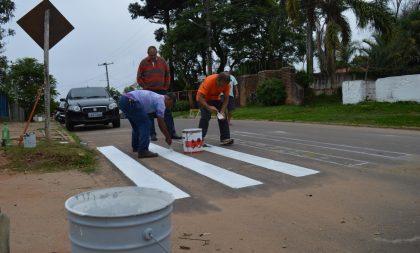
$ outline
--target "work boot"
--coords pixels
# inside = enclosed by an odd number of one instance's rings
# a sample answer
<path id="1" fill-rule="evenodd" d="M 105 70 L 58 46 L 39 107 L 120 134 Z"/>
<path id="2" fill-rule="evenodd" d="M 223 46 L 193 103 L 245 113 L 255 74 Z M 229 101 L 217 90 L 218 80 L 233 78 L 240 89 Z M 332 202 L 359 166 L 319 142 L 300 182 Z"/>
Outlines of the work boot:
<path id="1" fill-rule="evenodd" d="M 174 136 L 173 134 L 171 138 L 176 140 L 181 139 L 183 138 L 175 133 Z"/>
<path id="2" fill-rule="evenodd" d="M 142 150 L 144 151 L 139 151 L 138 154 L 138 158 L 149 158 L 158 157 L 158 154 L 150 151 L 148 150 Z"/>
<path id="3" fill-rule="evenodd" d="M 157 137 L 155 136 L 157 135 L 151 135 L 150 139 L 152 140 L 150 141 L 158 141 Z"/>
<path id="4" fill-rule="evenodd" d="M 220 144 L 223 145 L 231 145 L 235 142 L 234 141 L 233 139 L 226 139 L 222 140 Z"/>

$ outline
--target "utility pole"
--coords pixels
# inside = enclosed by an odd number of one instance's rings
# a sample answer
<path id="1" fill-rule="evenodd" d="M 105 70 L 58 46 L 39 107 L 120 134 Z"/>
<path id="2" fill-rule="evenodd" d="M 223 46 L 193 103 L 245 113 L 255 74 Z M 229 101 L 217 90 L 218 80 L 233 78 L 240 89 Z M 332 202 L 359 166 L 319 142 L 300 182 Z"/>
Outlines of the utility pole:
<path id="1" fill-rule="evenodd" d="M 210 11 L 210 1 L 212 0 L 204 0 L 206 1 L 205 4 L 206 21 L 207 41 L 207 46 L 208 44 L 207 53 L 207 63 L 206 61 L 207 67 L 207 74 L 208 76 L 212 74 L 212 55 L 211 34 L 211 30 Z"/>
<path id="2" fill-rule="evenodd" d="M 110 91 L 110 87 L 109 80 L 108 70 L 107 66 L 113 64 L 113 62 L 109 63 L 103 62 L 105 63 L 99 64 L 97 65 L 100 66 L 105 66 L 106 70 L 107 86 L 108 93 Z"/>

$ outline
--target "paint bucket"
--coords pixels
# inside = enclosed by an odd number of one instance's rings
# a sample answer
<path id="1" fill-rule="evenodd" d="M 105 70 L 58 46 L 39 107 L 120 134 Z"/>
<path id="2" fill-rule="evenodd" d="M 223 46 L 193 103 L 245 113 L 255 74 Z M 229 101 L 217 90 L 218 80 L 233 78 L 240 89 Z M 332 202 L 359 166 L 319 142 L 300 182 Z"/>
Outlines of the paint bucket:
<path id="1" fill-rule="evenodd" d="M 69 235 L 71 243 L 71 253 L 97 253 L 101 252 L 138 253 L 170 252 L 171 248 L 170 240 L 171 226 L 170 216 L 174 199 L 172 195 L 166 192 L 156 189 L 141 187 L 115 187 L 86 192 L 81 193 L 70 198 L 64 203 L 67 210 L 69 223 Z"/>
<path id="2" fill-rule="evenodd" d="M 26 133 L 23 138 L 24 140 L 24 148 L 35 148 L 36 146 L 36 136 L 34 132 L 29 132 L 31 133 Z"/>
<path id="3" fill-rule="evenodd" d="M 185 153 L 192 153 L 199 152 L 203 151 L 203 146 L 202 129 L 200 128 L 191 128 L 189 129 L 184 129 L 182 132 L 183 148 Z"/>

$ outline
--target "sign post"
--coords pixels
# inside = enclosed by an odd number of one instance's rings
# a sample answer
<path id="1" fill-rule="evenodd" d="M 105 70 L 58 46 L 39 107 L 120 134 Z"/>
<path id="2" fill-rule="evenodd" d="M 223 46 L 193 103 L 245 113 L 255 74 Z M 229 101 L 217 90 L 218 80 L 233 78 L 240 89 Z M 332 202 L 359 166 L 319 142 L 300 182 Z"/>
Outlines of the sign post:
<path id="1" fill-rule="evenodd" d="M 50 9 L 45 10 L 44 27 L 44 92 L 45 114 L 45 129 L 46 139 L 49 140 L 50 138 L 50 94 L 49 73 L 49 33 L 50 13 Z"/>
<path id="2" fill-rule="evenodd" d="M 49 0 L 44 0 L 19 20 L 17 22 L 28 34 L 44 51 L 44 94 L 45 116 L 45 129 L 46 139 L 50 140 L 50 93 L 49 70 L 49 50 L 70 32 L 75 29 L 56 8 Z"/>

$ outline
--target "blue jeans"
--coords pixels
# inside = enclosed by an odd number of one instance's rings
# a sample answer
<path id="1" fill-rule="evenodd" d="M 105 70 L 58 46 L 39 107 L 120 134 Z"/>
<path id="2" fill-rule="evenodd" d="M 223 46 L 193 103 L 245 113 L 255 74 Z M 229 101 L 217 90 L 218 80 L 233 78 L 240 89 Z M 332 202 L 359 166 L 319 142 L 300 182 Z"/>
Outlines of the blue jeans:
<path id="1" fill-rule="evenodd" d="M 172 111 L 166 108 L 165 111 L 164 116 L 164 120 L 167 127 L 168 131 L 171 136 L 174 136 L 176 133 L 173 117 L 171 112 Z M 156 118 L 156 114 L 154 113 L 152 113 L 148 115 L 151 123 L 150 134 L 150 136 L 154 135 L 156 136 L 155 124 L 154 123 L 154 118 Z M 150 90 L 158 94 L 163 95 L 167 94 L 167 91 L 161 90 Z"/>
<path id="2" fill-rule="evenodd" d="M 200 109 L 201 117 L 199 123 L 199 128 L 203 129 L 202 130 L 203 140 L 206 135 L 208 130 L 209 124 L 209 122 L 211 118 L 211 112 L 201 106 L 200 105 Z M 220 141 L 227 139 L 230 139 L 230 131 L 228 122 L 226 119 L 222 120 L 217 119 L 220 133 Z M 214 106 L 220 111 L 222 106 L 222 102 L 219 100 L 210 100 L 212 101 L 207 101 L 207 104 Z"/>
<path id="3" fill-rule="evenodd" d="M 150 142 L 149 134 L 150 132 L 150 121 L 147 114 L 142 107 L 140 103 L 130 99 L 125 96 L 121 96 L 119 102 L 119 108 L 123 111 L 130 123 L 132 127 L 132 136 L 131 143 L 133 150 L 144 151 L 148 150 Z"/>

